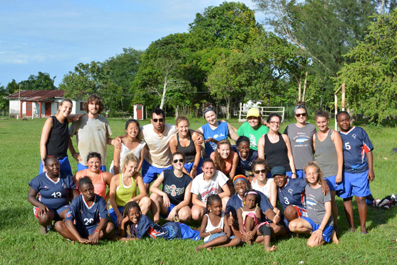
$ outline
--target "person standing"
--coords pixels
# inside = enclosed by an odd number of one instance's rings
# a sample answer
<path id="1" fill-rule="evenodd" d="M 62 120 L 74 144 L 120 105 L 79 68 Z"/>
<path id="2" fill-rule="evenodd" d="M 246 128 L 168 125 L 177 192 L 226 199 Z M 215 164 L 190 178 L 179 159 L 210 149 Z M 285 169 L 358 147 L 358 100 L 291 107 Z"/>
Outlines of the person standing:
<path id="1" fill-rule="evenodd" d="M 243 123 L 239 128 L 236 133 L 241 137 L 241 136 L 245 136 L 249 138 L 250 142 L 250 148 L 253 150 L 258 151 L 258 142 L 261 137 L 269 132 L 269 128 L 267 127 L 268 126 L 262 125 L 262 117 L 258 109 L 256 108 L 252 108 L 248 111 L 247 116 L 247 122 Z"/>
<path id="2" fill-rule="evenodd" d="M 315 126 L 306 122 L 307 116 L 307 110 L 304 104 L 298 104 L 294 109 L 294 114 L 297 122 L 294 124 L 289 124 L 286 128 L 284 132 L 288 137 L 291 144 L 292 154 L 295 163 L 296 175 L 297 178 L 304 178 L 304 174 L 303 169 L 308 162 L 314 161 L 313 148 L 313 136 L 316 132 Z"/>
<path id="3" fill-rule="evenodd" d="M 83 105 L 84 109 L 87 113 L 87 114 L 83 116 L 77 121 L 73 122 L 69 129 L 69 133 L 71 136 L 76 135 L 76 137 L 79 153 L 77 157 L 78 161 L 77 168 L 77 172 L 88 168 L 87 161 L 88 154 L 92 152 L 96 152 L 100 154 L 102 159 L 101 164 L 101 170 L 106 172 L 106 159 L 107 149 L 106 144 L 121 148 L 121 144 L 119 139 L 111 139 L 112 132 L 107 119 L 99 115 L 104 109 L 104 105 L 101 98 L 97 94 L 93 94 L 87 98 Z"/>

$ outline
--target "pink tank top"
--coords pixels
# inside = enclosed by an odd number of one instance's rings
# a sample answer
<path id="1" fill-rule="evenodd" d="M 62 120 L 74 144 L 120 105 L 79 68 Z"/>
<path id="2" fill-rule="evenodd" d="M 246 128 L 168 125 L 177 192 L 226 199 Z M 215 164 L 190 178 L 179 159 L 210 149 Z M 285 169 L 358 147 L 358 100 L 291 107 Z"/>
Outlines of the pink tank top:
<path id="1" fill-rule="evenodd" d="M 106 184 L 104 182 L 103 177 L 102 173 L 103 174 L 102 170 L 100 170 L 99 173 L 100 178 L 99 179 L 96 183 L 93 183 L 94 189 L 95 194 L 100 196 L 104 198 L 105 200 L 106 192 Z M 85 171 L 85 175 L 87 175 L 86 173 L 87 169 Z"/>
<path id="2" fill-rule="evenodd" d="M 236 155 L 237 157 L 237 153 L 232 150 L 230 150 L 230 152 L 229 157 L 225 160 L 224 161 L 224 168 L 222 172 L 226 175 L 229 176 L 230 173 L 233 165 L 233 160 Z M 213 152 L 210 156 L 211 159 L 215 160 L 215 152 Z"/>

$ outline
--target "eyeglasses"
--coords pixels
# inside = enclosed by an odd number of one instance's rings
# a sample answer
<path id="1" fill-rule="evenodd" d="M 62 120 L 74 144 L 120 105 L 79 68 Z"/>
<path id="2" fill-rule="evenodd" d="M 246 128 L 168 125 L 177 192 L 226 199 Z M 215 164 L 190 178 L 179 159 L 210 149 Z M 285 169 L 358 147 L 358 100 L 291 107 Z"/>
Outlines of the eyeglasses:
<path id="1" fill-rule="evenodd" d="M 174 158 L 173 163 L 177 163 L 178 161 L 182 163 L 185 161 L 182 159 L 175 159 Z"/>
<path id="2" fill-rule="evenodd" d="M 306 113 L 302 113 L 298 114 L 295 114 L 296 117 L 302 117 L 300 116 L 305 117 L 306 115 Z"/>
<path id="3" fill-rule="evenodd" d="M 155 123 L 160 122 L 160 123 L 164 121 L 164 119 L 162 118 L 158 119 L 153 119 L 153 120 Z"/>
<path id="4" fill-rule="evenodd" d="M 268 172 L 264 169 L 260 170 L 258 170 L 254 171 L 255 174 L 264 173 Z"/>
<path id="5" fill-rule="evenodd" d="M 271 124 L 280 124 L 280 122 L 274 121 L 270 121 Z"/>

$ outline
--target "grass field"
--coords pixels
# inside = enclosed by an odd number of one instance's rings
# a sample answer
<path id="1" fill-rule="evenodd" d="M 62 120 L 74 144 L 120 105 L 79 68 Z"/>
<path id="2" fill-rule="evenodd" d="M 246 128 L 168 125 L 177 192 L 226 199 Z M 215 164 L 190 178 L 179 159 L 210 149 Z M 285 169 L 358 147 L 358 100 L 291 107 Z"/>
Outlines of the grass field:
<path id="1" fill-rule="evenodd" d="M 83 245 L 69 242 L 53 231 L 43 236 L 39 233 L 40 228 L 32 213 L 32 206 L 27 200 L 28 182 L 37 175 L 39 167 L 39 142 L 44 119 L 29 120 L 25 121 L 10 119 L 0 121 L 0 190 L 0 264 L 7 264 L 136 264 L 236 264 L 297 264 L 302 261 L 306 264 L 397 264 L 397 243 L 393 241 L 397 239 L 397 209 L 385 210 L 369 208 L 367 225 L 368 235 L 364 236 L 358 232 L 354 233 L 346 231 L 348 227 L 344 214 L 342 200 L 337 199 L 341 232 L 339 236 L 340 245 L 329 244 L 312 250 L 305 246 L 307 237 L 303 236 L 294 239 L 289 237 L 275 241 L 278 249 L 275 253 L 264 253 L 262 245 L 245 246 L 231 249 L 215 249 L 211 252 L 203 251 L 197 254 L 194 250 L 201 242 L 184 241 L 146 240 L 125 243 L 121 242 L 103 241 L 97 246 Z M 397 193 L 397 154 L 392 153 L 392 148 L 397 146 L 397 128 L 379 128 L 371 126 L 363 126 L 367 131 L 374 146 L 374 164 L 376 179 L 371 185 L 372 194 L 376 198 L 382 198 L 393 193 Z M 109 119 L 114 135 L 123 135 L 125 121 L 120 119 Z M 206 122 L 202 119 L 192 119 L 191 128 L 195 129 Z M 113 147 L 108 147 L 107 165 L 109 168 L 113 155 Z M 357 209 L 354 202 L 356 228 L 359 225 Z M 76 170 L 76 162 L 71 158 L 72 169 Z M 240 125 L 237 121 L 231 121 L 236 128 Z M 174 119 L 170 118 L 167 123 L 174 123 Z"/>

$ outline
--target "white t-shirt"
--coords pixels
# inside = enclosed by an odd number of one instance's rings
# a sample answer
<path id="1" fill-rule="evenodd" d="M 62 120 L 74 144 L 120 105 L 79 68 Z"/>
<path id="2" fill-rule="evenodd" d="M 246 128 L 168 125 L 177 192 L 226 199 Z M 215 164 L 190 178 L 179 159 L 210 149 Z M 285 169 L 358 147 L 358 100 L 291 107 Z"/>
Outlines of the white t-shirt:
<path id="1" fill-rule="evenodd" d="M 177 131 L 175 125 L 165 124 L 164 132 L 160 135 L 154 132 L 153 125 L 151 124 L 146 125 L 142 126 L 140 131 L 139 138 L 145 141 L 148 147 L 148 152 L 146 152 L 145 159 L 149 164 L 158 168 L 165 168 L 171 166 L 172 154 L 170 150 L 169 143 L 170 139 L 174 136 Z"/>
<path id="2" fill-rule="evenodd" d="M 257 180 L 252 181 L 251 184 L 252 189 L 262 192 L 269 200 L 270 198 L 270 193 L 271 193 L 270 189 L 271 183 L 275 180 L 272 178 L 268 178 L 266 184 L 262 187 L 261 187 L 257 184 Z"/>
<path id="3" fill-rule="evenodd" d="M 220 171 L 216 170 L 215 171 L 213 176 L 210 180 L 206 181 L 204 179 L 204 173 L 202 173 L 196 176 L 192 182 L 191 193 L 198 195 L 198 199 L 204 203 L 206 203 L 209 196 L 213 194 L 218 194 L 222 192 L 222 187 L 226 184 L 229 179 L 225 174 Z"/>

